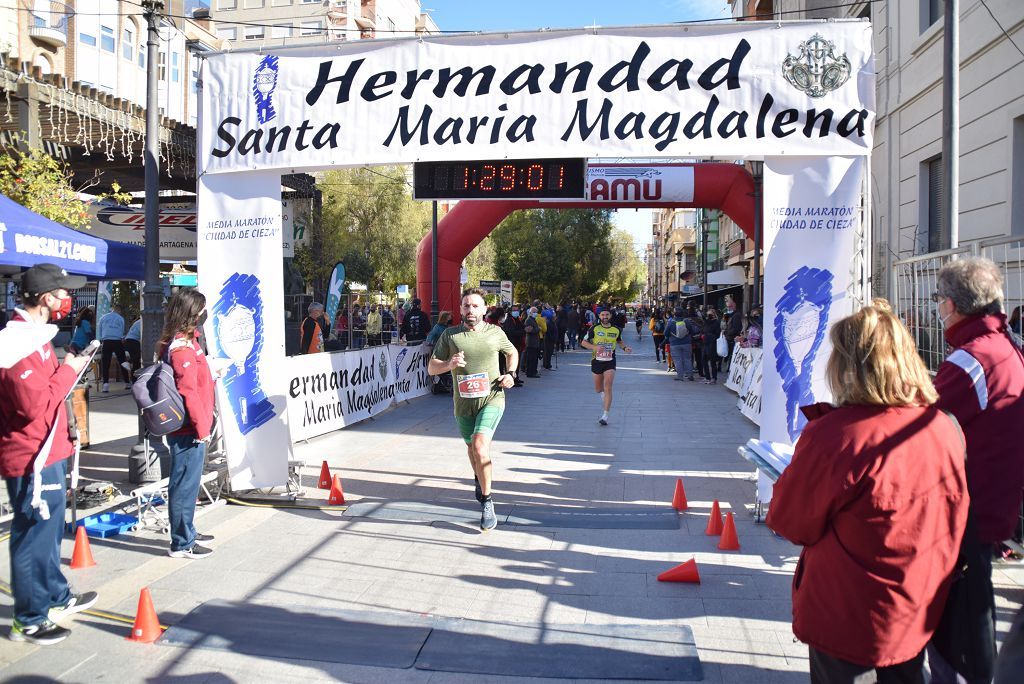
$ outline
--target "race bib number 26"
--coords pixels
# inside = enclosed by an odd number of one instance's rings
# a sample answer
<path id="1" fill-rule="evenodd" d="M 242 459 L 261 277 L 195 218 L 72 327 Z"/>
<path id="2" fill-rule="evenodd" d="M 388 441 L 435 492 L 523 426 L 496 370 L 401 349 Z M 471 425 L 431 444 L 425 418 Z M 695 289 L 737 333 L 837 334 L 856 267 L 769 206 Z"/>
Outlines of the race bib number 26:
<path id="1" fill-rule="evenodd" d="M 460 397 L 469 399 L 486 397 L 490 392 L 490 386 L 487 372 L 468 375 L 457 375 L 458 392 Z"/>

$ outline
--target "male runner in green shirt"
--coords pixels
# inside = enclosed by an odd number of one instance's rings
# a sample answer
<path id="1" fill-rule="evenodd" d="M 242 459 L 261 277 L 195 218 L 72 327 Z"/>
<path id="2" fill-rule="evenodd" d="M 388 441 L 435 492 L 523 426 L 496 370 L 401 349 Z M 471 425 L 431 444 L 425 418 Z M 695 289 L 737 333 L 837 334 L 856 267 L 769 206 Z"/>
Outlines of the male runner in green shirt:
<path id="1" fill-rule="evenodd" d="M 489 454 L 490 444 L 504 409 L 504 389 L 514 387 L 514 375 L 499 373 L 498 352 L 505 354 L 506 368 L 518 368 L 519 354 L 501 328 L 483 321 L 486 311 L 485 292 L 478 288 L 464 290 L 461 303 L 462 323 L 443 332 L 436 342 L 428 368 L 430 375 L 439 375 L 446 372 L 452 372 L 454 413 L 467 449 L 476 480 L 476 497 L 482 506 L 481 529 L 487 531 L 496 527 L 497 521 L 491 496 L 491 460 Z"/>
<path id="2" fill-rule="evenodd" d="M 603 393 L 603 413 L 598 422 L 603 426 L 607 426 L 609 418 L 608 414 L 612 403 L 612 390 L 615 374 L 616 363 L 615 356 L 615 348 L 618 343 L 626 353 L 631 353 L 632 349 L 623 342 L 621 329 L 610 324 L 612 316 L 610 310 L 606 309 L 599 314 L 599 324 L 591 328 L 588 332 L 585 339 L 580 343 L 584 348 L 592 350 L 592 372 L 594 379 L 595 391 L 599 394 Z"/>

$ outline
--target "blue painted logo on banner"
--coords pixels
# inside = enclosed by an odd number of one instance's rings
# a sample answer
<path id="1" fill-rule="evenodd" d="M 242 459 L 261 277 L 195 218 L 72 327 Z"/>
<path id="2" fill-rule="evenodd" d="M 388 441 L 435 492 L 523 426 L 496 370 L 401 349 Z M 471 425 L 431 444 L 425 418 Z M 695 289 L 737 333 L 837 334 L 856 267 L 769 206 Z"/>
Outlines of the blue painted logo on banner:
<path id="1" fill-rule="evenodd" d="M 395 376 L 396 382 L 401 376 L 401 364 L 404 359 L 407 355 L 410 349 L 407 348 L 402 348 L 400 352 L 397 355 L 394 362 L 395 370 Z"/>
<path id="2" fill-rule="evenodd" d="M 261 386 L 257 367 L 264 339 L 263 304 L 259 289 L 260 281 L 255 275 L 235 273 L 225 281 L 217 301 L 212 308 L 214 331 L 213 345 L 216 356 L 230 359 L 232 363 L 224 377 L 223 382 L 240 432 L 245 435 L 271 420 L 275 415 L 275 409 Z"/>
<path id="3" fill-rule="evenodd" d="M 273 106 L 272 97 L 277 84 L 278 76 L 278 57 L 273 55 L 267 55 L 260 62 L 254 72 L 253 79 L 253 96 L 256 107 L 257 119 L 260 124 L 264 124 L 275 118 L 277 113 Z"/>
<path id="4" fill-rule="evenodd" d="M 814 403 L 812 384 L 812 370 L 816 355 L 824 340 L 832 299 L 833 274 L 827 270 L 804 266 L 790 275 L 777 302 L 774 323 L 776 342 L 773 352 L 786 400 L 786 426 L 790 438 L 795 441 L 806 423 L 806 419 L 800 411 L 799 407 Z"/>
<path id="5" fill-rule="evenodd" d="M 329 283 L 325 308 L 325 312 L 328 320 L 333 325 L 341 300 L 343 287 L 345 280 L 345 268 L 344 263 L 338 262 L 334 268 Z"/>

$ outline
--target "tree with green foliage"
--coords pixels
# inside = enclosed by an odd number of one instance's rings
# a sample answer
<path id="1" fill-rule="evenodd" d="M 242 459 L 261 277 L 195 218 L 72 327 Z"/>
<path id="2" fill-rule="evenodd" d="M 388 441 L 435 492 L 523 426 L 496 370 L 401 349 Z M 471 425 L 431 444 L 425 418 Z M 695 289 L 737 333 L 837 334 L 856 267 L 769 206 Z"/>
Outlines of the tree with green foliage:
<path id="1" fill-rule="evenodd" d="M 73 228 L 83 228 L 89 226 L 90 220 L 86 202 L 79 199 L 78 194 L 99 183 L 98 175 L 77 190 L 72 184 L 70 172 L 65 164 L 61 163 L 37 147 L 26 151 L 11 149 L 0 154 L 0 192 L 14 201 L 47 218 Z M 132 198 L 130 194 L 121 192 L 119 184 L 112 183 L 113 192 L 101 195 L 99 199 L 111 199 L 120 204 L 127 204 Z"/>
<path id="2" fill-rule="evenodd" d="M 319 186 L 324 194 L 321 220 L 314 223 L 309 245 L 296 248 L 295 265 L 318 294 L 323 292 L 335 264 L 340 260 L 346 264 L 346 282 L 363 282 L 371 289 L 393 292 L 396 285 L 415 283 L 415 259 L 417 243 L 429 229 L 429 205 L 412 200 L 406 179 L 406 168 L 400 165 L 372 168 L 357 168 L 328 172 Z"/>
<path id="3" fill-rule="evenodd" d="M 606 300 L 610 298 L 614 300 L 631 301 L 638 297 L 646 280 L 646 266 L 635 250 L 632 236 L 627 230 L 620 228 L 615 228 L 610 237 L 609 243 L 611 259 L 611 265 L 601 289 L 597 294 L 600 299 Z"/>

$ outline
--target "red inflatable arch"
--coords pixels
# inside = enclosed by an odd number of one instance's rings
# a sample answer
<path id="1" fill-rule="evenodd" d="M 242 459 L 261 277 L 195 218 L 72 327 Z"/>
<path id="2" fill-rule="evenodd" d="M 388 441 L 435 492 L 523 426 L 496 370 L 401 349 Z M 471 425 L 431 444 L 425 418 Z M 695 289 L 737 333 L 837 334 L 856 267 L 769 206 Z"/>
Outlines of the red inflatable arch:
<path id="1" fill-rule="evenodd" d="M 602 167 L 645 167 L 670 168 L 693 167 L 693 201 L 661 200 L 657 192 L 643 192 L 644 199 L 561 201 L 512 200 L 462 200 L 438 223 L 438 288 L 439 310 L 450 310 L 458 320 L 461 262 L 504 218 L 514 211 L 522 209 L 586 208 L 591 209 L 630 208 L 688 208 L 695 207 L 720 209 L 737 223 L 746 235 L 754 239 L 754 181 L 744 166 L 728 163 L 704 163 L 700 164 L 651 164 L 591 165 Z M 431 298 L 431 236 L 429 232 L 419 243 L 417 258 L 417 295 L 422 301 L 424 309 L 428 309 Z M 596 197 L 595 184 L 608 182 L 589 176 L 589 197 Z"/>

